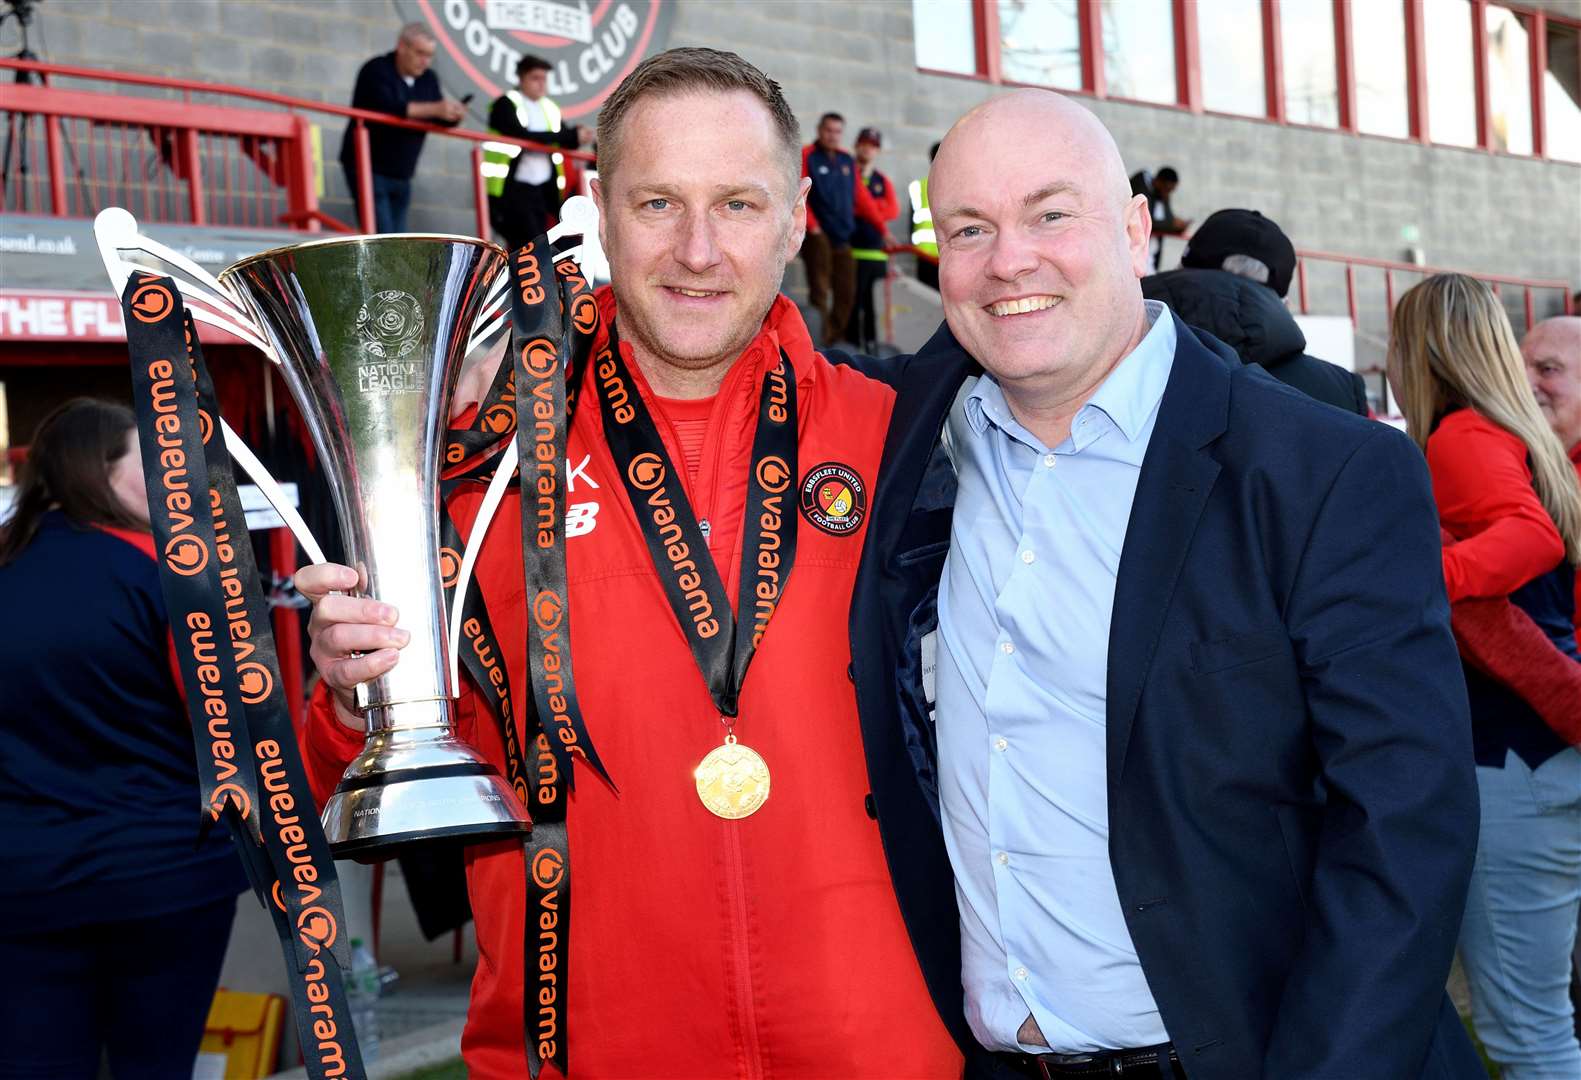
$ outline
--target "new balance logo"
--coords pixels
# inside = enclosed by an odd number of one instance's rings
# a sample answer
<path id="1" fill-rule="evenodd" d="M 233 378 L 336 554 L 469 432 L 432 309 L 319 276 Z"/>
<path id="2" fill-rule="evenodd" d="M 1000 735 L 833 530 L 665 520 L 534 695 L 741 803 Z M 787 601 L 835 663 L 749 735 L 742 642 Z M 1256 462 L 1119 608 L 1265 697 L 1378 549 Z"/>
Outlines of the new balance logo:
<path id="1" fill-rule="evenodd" d="M 564 535 L 568 539 L 589 533 L 594 529 L 600 504 L 596 502 L 581 502 L 567 505 L 564 520 Z"/>

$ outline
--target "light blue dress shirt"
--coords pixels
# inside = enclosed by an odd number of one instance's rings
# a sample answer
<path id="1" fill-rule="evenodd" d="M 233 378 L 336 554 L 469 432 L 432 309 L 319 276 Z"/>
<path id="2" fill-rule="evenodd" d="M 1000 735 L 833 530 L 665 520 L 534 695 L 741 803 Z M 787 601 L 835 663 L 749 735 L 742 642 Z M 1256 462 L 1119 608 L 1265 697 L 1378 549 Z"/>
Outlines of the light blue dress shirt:
<path id="1" fill-rule="evenodd" d="M 1069 1052 L 1148 1046 L 1168 1040 L 1123 918 L 1109 859 L 1106 776 L 1106 694 L 1107 652 L 1116 577 L 1139 474 L 1173 362 L 1176 340 L 1173 318 L 1162 303 L 1146 301 L 1150 329 L 1074 417 L 1070 436 L 1051 450 L 1013 418 L 998 383 L 986 375 L 951 412 L 947 427 L 960 483 L 939 598 L 937 723 L 943 832 L 958 886 L 967 1018 L 978 1040 L 991 1049 L 1038 1050 L 1015 1037 L 1030 1012 L 1053 1051 Z"/>

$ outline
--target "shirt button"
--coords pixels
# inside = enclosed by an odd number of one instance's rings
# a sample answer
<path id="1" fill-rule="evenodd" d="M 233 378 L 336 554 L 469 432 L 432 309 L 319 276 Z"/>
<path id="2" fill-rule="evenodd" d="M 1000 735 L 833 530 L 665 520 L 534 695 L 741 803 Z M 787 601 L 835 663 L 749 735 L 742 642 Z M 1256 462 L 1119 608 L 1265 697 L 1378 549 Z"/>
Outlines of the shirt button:
<path id="1" fill-rule="evenodd" d="M 1009 857 L 1007 853 L 1003 852 L 998 852 L 995 857 L 999 865 L 1007 865 L 1009 861 Z"/>
<path id="2" fill-rule="evenodd" d="M 1004 737 L 1000 737 L 995 740 L 994 745 L 995 749 L 1001 752 L 1008 750 L 1008 741 Z"/>
<path id="3" fill-rule="evenodd" d="M 1042 463 L 1045 468 L 1052 468 L 1056 465 L 1057 455 L 1051 452 L 1043 455 Z"/>
<path id="4" fill-rule="evenodd" d="M 1035 554 L 1031 549 L 1022 551 L 1020 556 L 1022 563 L 1030 565 L 1035 561 Z"/>
<path id="5" fill-rule="evenodd" d="M 1015 650 L 1015 647 L 1013 643 L 1009 641 L 1003 641 L 1000 646 L 1001 652 L 1007 655 L 1013 654 Z"/>
<path id="6" fill-rule="evenodd" d="M 1017 967 L 1014 971 L 1014 977 L 1018 980 L 1025 981 L 1028 977 L 1028 970 L 1024 967 Z"/>

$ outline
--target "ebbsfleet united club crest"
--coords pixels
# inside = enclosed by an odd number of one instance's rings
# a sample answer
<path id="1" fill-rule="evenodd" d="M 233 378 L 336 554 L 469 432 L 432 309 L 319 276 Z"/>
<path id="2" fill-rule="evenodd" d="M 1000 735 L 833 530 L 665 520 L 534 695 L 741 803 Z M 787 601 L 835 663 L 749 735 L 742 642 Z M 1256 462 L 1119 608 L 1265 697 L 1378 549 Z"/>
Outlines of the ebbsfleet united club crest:
<path id="1" fill-rule="evenodd" d="M 848 466 L 835 462 L 826 462 L 810 469 L 803 480 L 800 491 L 800 511 L 808 522 L 824 532 L 839 536 L 855 532 L 861 525 L 867 511 L 867 495 L 861 477 Z"/>
<path id="2" fill-rule="evenodd" d="M 448 94 L 456 98 L 472 91 L 485 109 L 491 100 L 515 85 L 515 65 L 523 54 L 537 55 L 549 62 L 548 92 L 567 120 L 585 122 L 620 81 L 644 58 L 665 48 L 672 16 L 672 0 L 396 0 L 403 18 L 427 24 L 439 40 L 434 66 Z"/>

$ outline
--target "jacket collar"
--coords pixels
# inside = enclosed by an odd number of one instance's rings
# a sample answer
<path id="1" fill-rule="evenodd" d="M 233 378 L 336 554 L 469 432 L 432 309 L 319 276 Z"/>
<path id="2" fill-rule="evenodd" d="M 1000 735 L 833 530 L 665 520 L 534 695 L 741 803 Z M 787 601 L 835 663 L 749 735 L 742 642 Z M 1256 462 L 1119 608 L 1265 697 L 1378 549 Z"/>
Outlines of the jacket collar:
<path id="1" fill-rule="evenodd" d="M 746 477 L 729 474 L 735 463 L 749 454 L 757 422 L 762 383 L 768 371 L 776 365 L 783 349 L 794 372 L 798 397 L 805 398 L 817 375 L 818 357 L 797 307 L 782 294 L 776 296 L 757 334 L 729 368 L 714 399 L 701 454 L 701 466 L 695 479 L 688 478 L 683 484 L 694 502 L 713 490 L 721 474 L 727 476 L 731 485 L 744 485 Z M 636 390 L 645 401 L 673 460 L 681 460 L 679 438 L 632 352 L 630 337 L 622 340 L 622 353 Z M 618 313 L 612 289 L 606 285 L 595 292 L 605 327 L 612 325 Z M 798 427 L 805 431 L 807 409 L 798 409 Z M 601 336 L 594 344 L 594 355 L 607 346 L 607 337 Z M 596 408 L 596 395 L 589 395 L 589 404 Z"/>
<path id="2" fill-rule="evenodd" d="M 1143 459 L 1117 575 L 1109 644 L 1106 699 L 1109 782 L 1118 785 L 1140 697 L 1195 530 L 1221 466 L 1208 449 L 1227 429 L 1232 367 L 1240 364 L 1211 348 L 1176 318 L 1177 349 L 1147 453 Z M 1210 337 L 1205 340 L 1227 353 L 1228 349 Z"/>
<path id="3" fill-rule="evenodd" d="M 729 369 L 720 389 L 721 394 L 728 392 L 745 376 L 749 385 L 756 386 L 765 372 L 776 362 L 782 349 L 789 358 L 799 384 L 805 381 L 813 371 L 816 355 L 809 333 L 796 305 L 782 293 L 777 294 L 756 335 Z M 605 327 L 617 320 L 618 308 L 611 286 L 606 285 L 596 289 L 595 295 Z M 630 339 L 626 338 L 624 354 L 635 379 L 651 395 L 645 378 L 630 351 Z M 605 343 L 601 340 L 595 343 L 595 351 Z"/>

